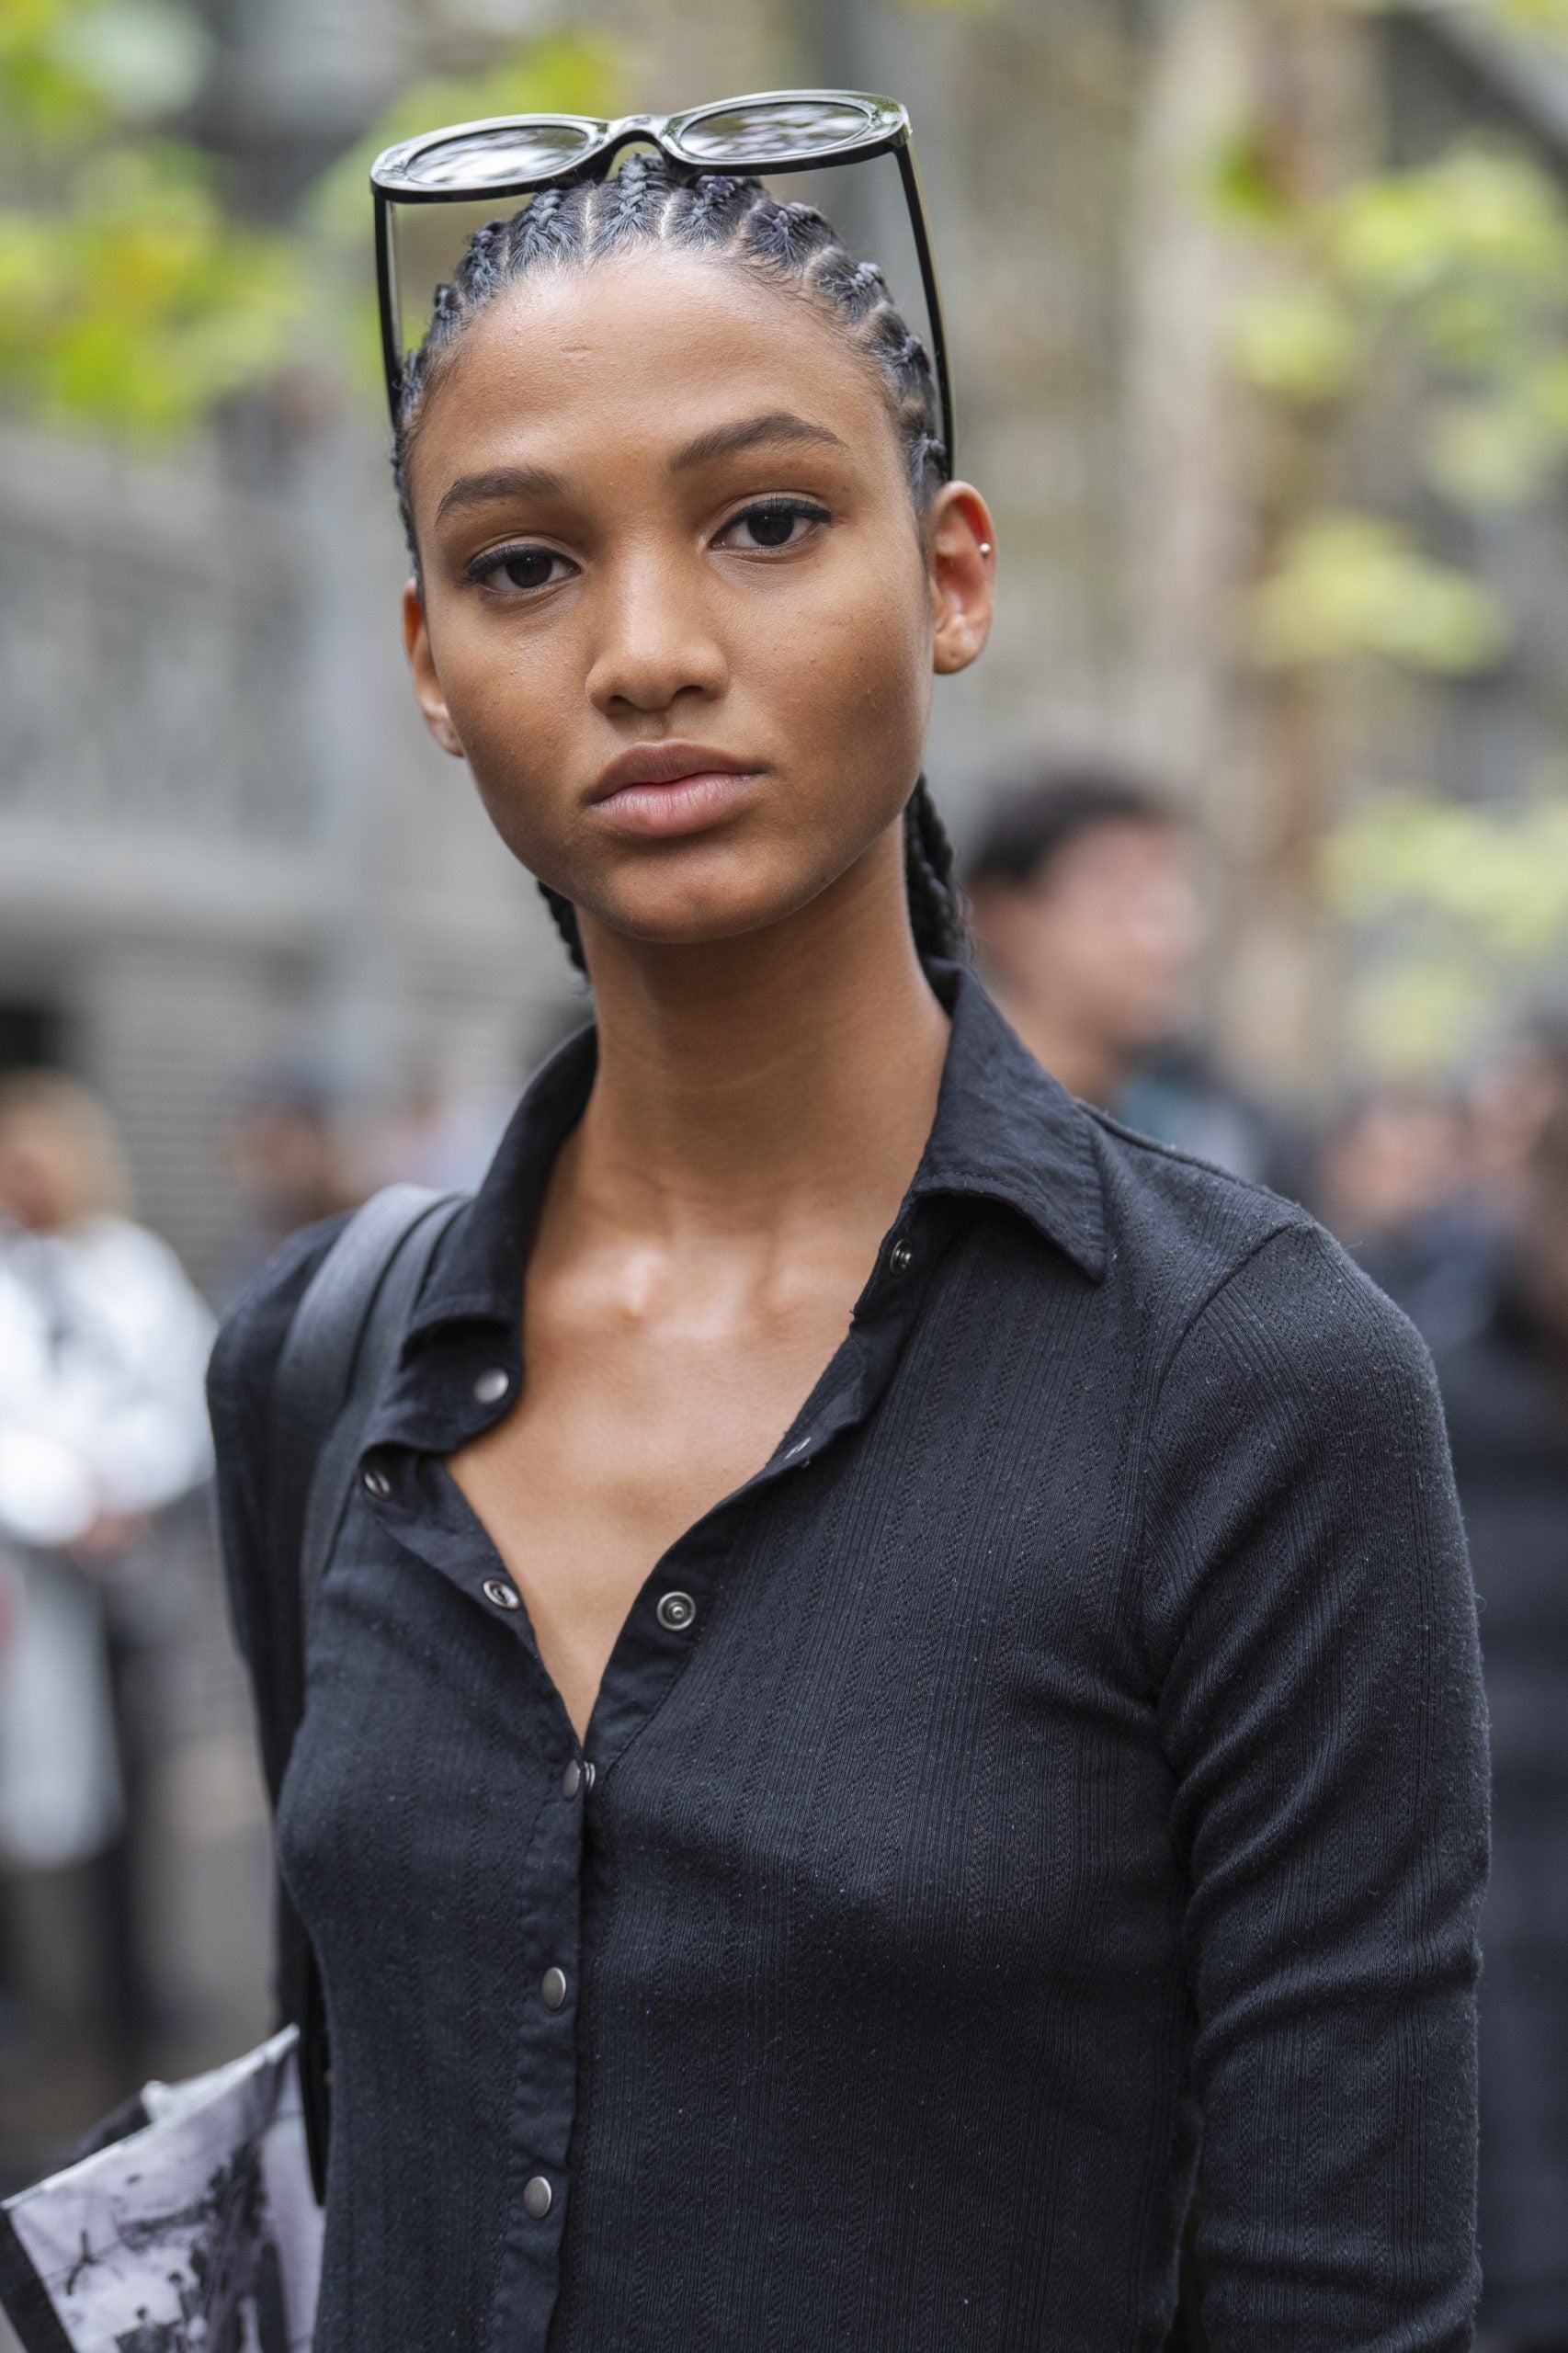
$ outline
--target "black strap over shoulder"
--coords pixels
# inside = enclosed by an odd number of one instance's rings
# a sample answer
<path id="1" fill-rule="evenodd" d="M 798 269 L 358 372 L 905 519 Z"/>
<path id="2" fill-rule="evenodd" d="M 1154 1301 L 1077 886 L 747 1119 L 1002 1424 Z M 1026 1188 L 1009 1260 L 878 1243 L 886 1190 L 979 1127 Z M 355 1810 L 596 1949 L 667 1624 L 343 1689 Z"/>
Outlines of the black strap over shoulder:
<path id="1" fill-rule="evenodd" d="M 288 1542 L 298 1570 L 304 1631 L 347 1504 L 363 1429 L 394 1347 L 419 1293 L 433 1250 L 463 1196 L 436 1194 L 415 1185 L 395 1185 L 375 1195 L 347 1223 L 321 1265 L 296 1310 L 278 1364 L 274 1386 L 271 1444 L 274 1528 Z"/>
<path id="2" fill-rule="evenodd" d="M 322 1262 L 296 1309 L 276 1370 L 267 1449 L 267 1527 L 271 1590 L 279 1617 L 279 1653 L 289 1677 L 271 1732 L 268 1770 L 275 1794 L 303 1710 L 309 1631 L 315 1602 L 349 1502 L 365 1427 L 437 1246 L 464 1197 L 399 1184 L 379 1193 L 350 1219 Z M 324 2196 L 330 2075 L 319 1979 L 308 1941 L 282 1887 L 278 1889 L 278 1988 L 283 2013 L 300 2027 L 301 2089 L 317 2198 Z"/>

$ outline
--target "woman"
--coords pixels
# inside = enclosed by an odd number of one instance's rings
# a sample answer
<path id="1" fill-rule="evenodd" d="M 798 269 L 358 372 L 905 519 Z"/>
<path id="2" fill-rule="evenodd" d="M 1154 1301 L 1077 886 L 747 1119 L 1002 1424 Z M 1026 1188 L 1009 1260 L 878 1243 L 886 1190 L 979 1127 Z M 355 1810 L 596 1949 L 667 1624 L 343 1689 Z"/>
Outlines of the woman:
<path id="1" fill-rule="evenodd" d="M 533 1083 L 483 1188 L 444 1240 L 381 1399 L 311 1636 L 309 1703 L 280 1802 L 280 1865 L 322 1968 L 333 2055 L 333 2114 L 320 2347 L 868 2348 L 1153 2347 L 1165 2336 L 1188 2202 L 1214 2347 L 1459 2347 L 1471 2313 L 1473 1921 L 1484 1834 L 1472 1605 L 1428 1365 L 1412 1332 L 1297 1209 L 1115 1131 L 1035 1066 L 966 972 L 947 850 L 919 775 L 931 680 L 977 658 L 992 619 L 992 522 L 976 490 L 946 479 L 930 370 L 881 287 L 812 210 L 638 155 L 546 195 L 477 236 L 404 381 L 396 463 L 415 566 L 403 613 L 416 698 L 592 975 L 597 1018 Z M 212 1376 L 237 1612 L 254 1649 L 267 1609 L 258 1438 L 284 1327 L 331 1235 L 292 1245 L 232 1321 Z"/>

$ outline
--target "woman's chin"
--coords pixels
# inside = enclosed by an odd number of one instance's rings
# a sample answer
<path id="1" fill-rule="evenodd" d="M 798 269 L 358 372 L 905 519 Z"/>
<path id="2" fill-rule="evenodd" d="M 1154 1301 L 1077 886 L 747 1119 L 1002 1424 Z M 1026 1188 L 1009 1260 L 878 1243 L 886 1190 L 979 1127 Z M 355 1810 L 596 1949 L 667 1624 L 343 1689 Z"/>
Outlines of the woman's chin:
<path id="1" fill-rule="evenodd" d="M 790 886 L 749 884 L 665 892 L 629 892 L 577 901 L 580 916 L 611 935 L 643 945 L 674 949 L 710 947 L 753 935 L 784 922 L 817 895 L 823 884 L 814 876 L 810 882 Z"/>

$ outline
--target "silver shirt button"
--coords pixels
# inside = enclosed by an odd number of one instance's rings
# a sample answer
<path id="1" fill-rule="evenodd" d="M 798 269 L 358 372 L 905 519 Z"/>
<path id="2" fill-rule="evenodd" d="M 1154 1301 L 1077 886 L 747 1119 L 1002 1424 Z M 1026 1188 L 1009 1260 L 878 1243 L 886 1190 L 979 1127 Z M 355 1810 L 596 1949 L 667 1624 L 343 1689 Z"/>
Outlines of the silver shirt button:
<path id="1" fill-rule="evenodd" d="M 891 1272 L 896 1276 L 903 1276 L 910 1270 L 914 1263 L 915 1253 L 912 1245 L 907 1239 L 901 1236 L 893 1245 L 889 1254 L 889 1265 Z"/>
<path id="2" fill-rule="evenodd" d="M 369 1494 L 380 1500 L 386 1500 L 392 1495 L 392 1483 L 385 1471 L 377 1465 L 372 1464 L 366 1467 L 362 1473 L 362 1485 Z"/>
<path id="3" fill-rule="evenodd" d="M 511 1384 L 510 1376 L 505 1369 L 497 1367 L 486 1370 L 476 1378 L 472 1385 L 472 1394 L 478 1402 L 487 1405 L 498 1403 L 507 1392 Z"/>
<path id="4" fill-rule="evenodd" d="M 565 1974 L 559 1967 L 552 1967 L 544 1973 L 540 1986 L 540 1994 L 545 2006 L 552 2011 L 559 2011 L 566 2002 L 568 1988 Z"/>
<path id="5" fill-rule="evenodd" d="M 659 1623 L 667 1631 L 684 1631 L 691 1625 L 696 1616 L 696 1604 L 689 1595 L 680 1591 L 672 1591 L 665 1595 L 657 1604 L 656 1614 Z"/>
<path id="6" fill-rule="evenodd" d="M 548 2216 L 553 2204 L 553 2193 L 550 2183 L 543 2176 L 535 2176 L 527 2182 L 522 2194 L 525 2211 L 532 2220 L 542 2220 Z"/>
<path id="7" fill-rule="evenodd" d="M 520 1597 L 515 1586 L 508 1582 L 494 1577 L 484 1581 L 483 1590 L 485 1597 L 497 1608 L 509 1612 L 515 1611 L 520 1608 Z"/>
<path id="8" fill-rule="evenodd" d="M 575 1800 L 582 1787 L 584 1776 L 581 1766 L 575 1758 L 567 1763 L 562 1776 L 562 1796 L 569 1801 Z"/>

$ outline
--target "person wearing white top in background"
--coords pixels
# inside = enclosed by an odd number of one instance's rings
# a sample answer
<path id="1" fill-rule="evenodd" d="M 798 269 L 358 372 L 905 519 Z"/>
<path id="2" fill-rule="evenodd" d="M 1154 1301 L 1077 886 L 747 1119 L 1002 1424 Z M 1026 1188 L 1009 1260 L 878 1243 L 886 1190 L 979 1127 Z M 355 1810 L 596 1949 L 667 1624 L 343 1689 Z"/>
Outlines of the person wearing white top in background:
<path id="1" fill-rule="evenodd" d="M 103 1598 L 153 1532 L 155 1515 L 206 1480 L 211 1460 L 202 1387 L 214 1321 L 170 1248 L 131 1218 L 124 1157 L 108 1115 L 86 1090 L 61 1073 L 24 1070 L 0 1080 L 0 1870 L 56 1870 L 111 1855 L 123 1825 L 123 1792 Z M 117 2012 L 122 1979 L 135 1974 L 129 1949 L 98 1955 Z M 111 1948 L 126 1938 L 126 1905 L 112 1901 L 101 1938 Z"/>

